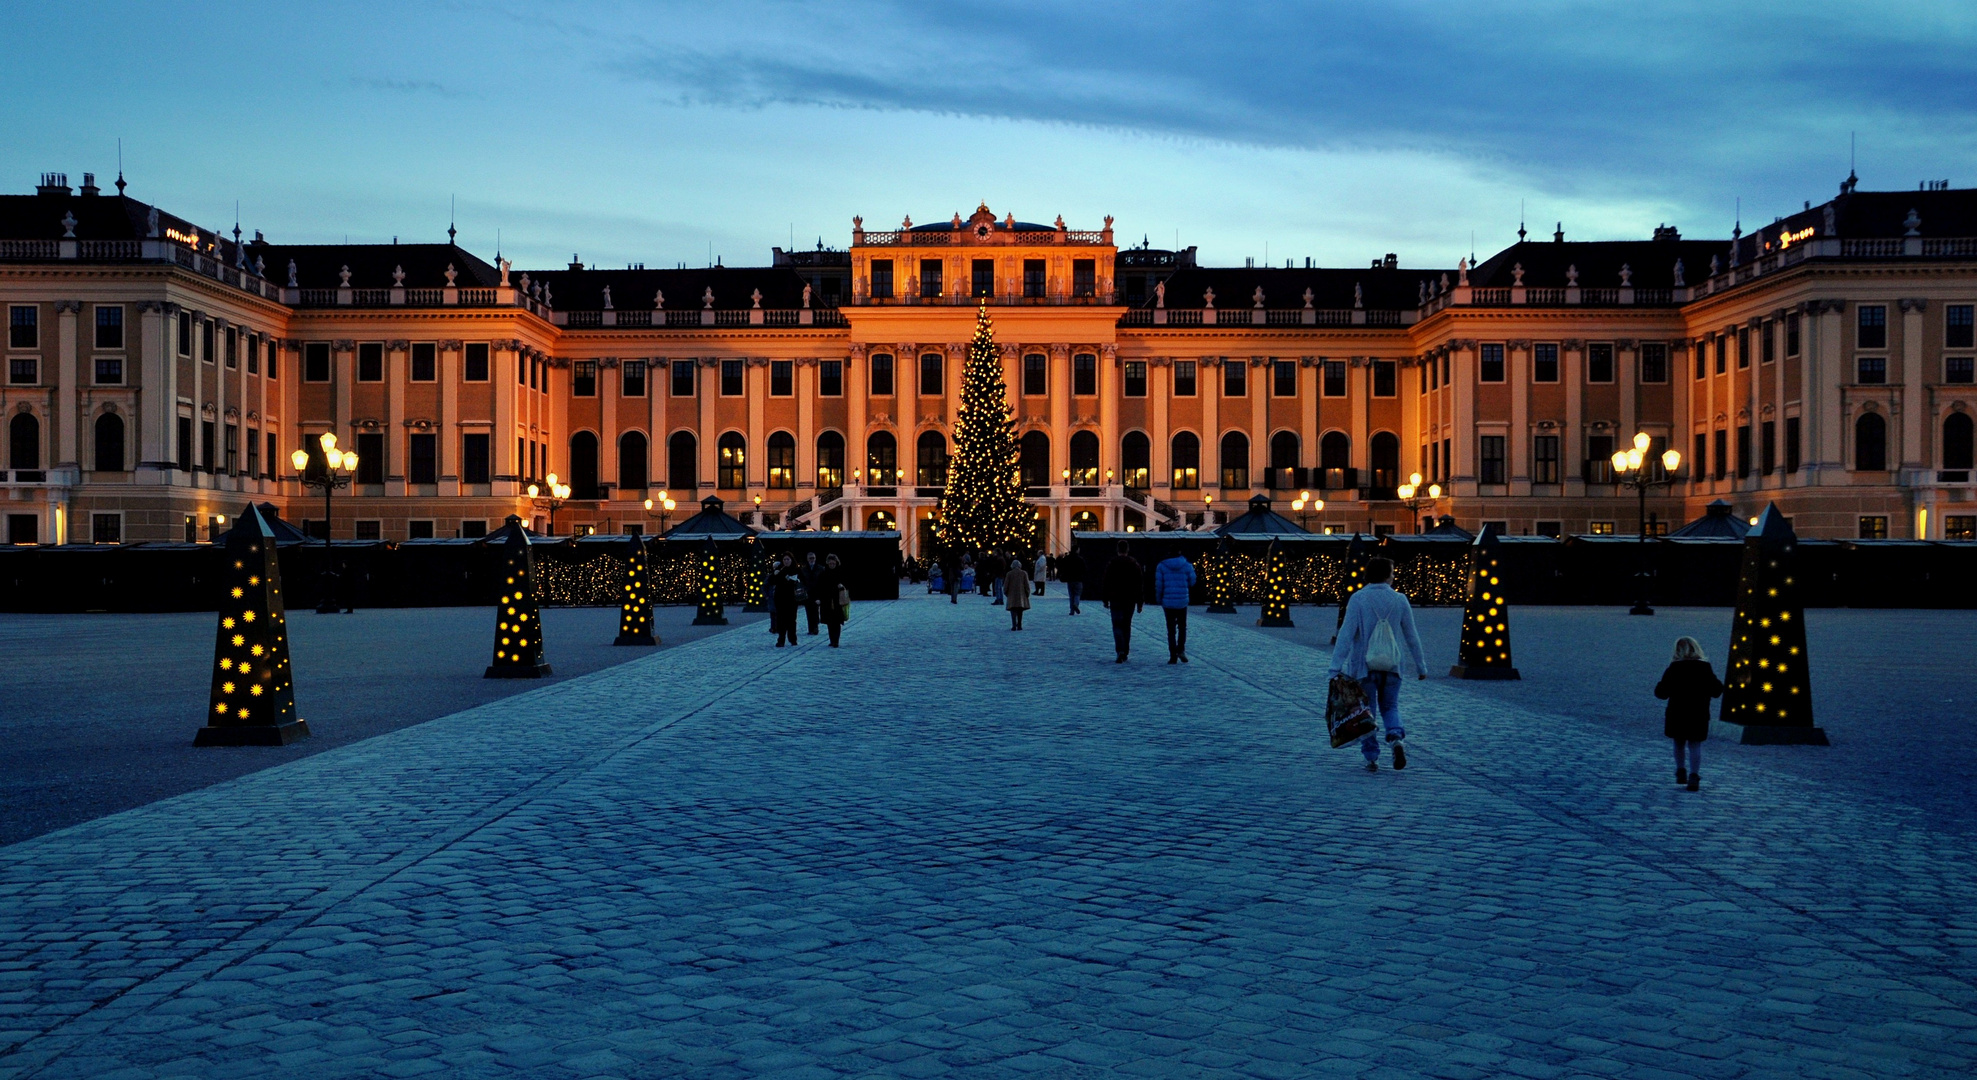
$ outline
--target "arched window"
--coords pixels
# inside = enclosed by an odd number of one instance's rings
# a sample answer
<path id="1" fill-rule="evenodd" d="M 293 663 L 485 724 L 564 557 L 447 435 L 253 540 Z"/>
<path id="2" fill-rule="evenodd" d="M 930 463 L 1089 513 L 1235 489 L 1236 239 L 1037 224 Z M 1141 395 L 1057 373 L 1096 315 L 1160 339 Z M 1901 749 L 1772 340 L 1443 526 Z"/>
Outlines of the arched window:
<path id="1" fill-rule="evenodd" d="M 1089 531 L 1101 529 L 1102 522 L 1097 513 L 1088 509 L 1079 511 L 1072 519 L 1071 525 L 1072 531 Z"/>
<path id="2" fill-rule="evenodd" d="M 1069 458 L 1072 484 L 1077 486 L 1094 487 L 1099 484 L 1099 466 L 1100 446 L 1097 434 L 1090 431 L 1080 431 L 1072 434 L 1069 445 Z"/>
<path id="3" fill-rule="evenodd" d="M 894 486 L 899 482 L 898 455 L 896 440 L 890 432 L 878 431 L 868 436 L 867 447 L 866 485 L 883 487 Z"/>
<path id="4" fill-rule="evenodd" d="M 1121 465 L 1123 474 L 1121 481 L 1125 487 L 1143 491 L 1151 488 L 1150 439 L 1142 432 L 1134 431 L 1126 434 L 1121 441 Z"/>
<path id="5" fill-rule="evenodd" d="M 918 438 L 916 445 L 916 485 L 925 488 L 940 488 L 946 485 L 949 462 L 945 437 L 938 431 L 931 430 L 923 432 Z"/>
<path id="6" fill-rule="evenodd" d="M 684 500 L 697 500 L 697 447 L 694 435 L 686 431 L 678 431 L 669 437 L 667 445 L 667 479 L 668 487 L 680 493 Z"/>
<path id="7" fill-rule="evenodd" d="M 1198 489 L 1200 485 L 1200 441 L 1193 433 L 1181 432 L 1174 436 L 1171 443 L 1172 488 L 1184 490 Z"/>
<path id="8" fill-rule="evenodd" d="M 1291 431 L 1281 431 L 1272 436 L 1269 446 L 1269 474 L 1268 487 L 1272 489 L 1291 490 L 1300 486 L 1300 479 L 1297 475 L 1300 446 L 1298 436 Z"/>
<path id="9" fill-rule="evenodd" d="M 1944 421 L 1942 431 L 1942 452 L 1943 468 L 1947 470 L 1969 470 L 1973 468 L 1973 419 L 1968 413 L 1953 412 Z"/>
<path id="10" fill-rule="evenodd" d="M 746 453 L 746 439 L 740 432 L 727 432 L 720 436 L 717 445 L 717 488 L 741 489 L 746 487 L 745 457 Z"/>
<path id="11" fill-rule="evenodd" d="M 570 439 L 569 485 L 572 490 L 572 498 L 579 500 L 598 498 L 598 440 L 596 434 L 586 431 L 574 434 Z"/>
<path id="12" fill-rule="evenodd" d="M 633 497 L 648 486 L 648 444 L 645 434 L 634 431 L 623 434 L 619 441 L 618 472 L 617 486 L 621 497 Z"/>
<path id="13" fill-rule="evenodd" d="M 1864 413 L 1857 419 L 1855 427 L 1855 469 L 1859 471 L 1882 471 L 1886 469 L 1886 421 L 1879 413 Z"/>
<path id="14" fill-rule="evenodd" d="M 1341 489 L 1356 487 L 1356 477 L 1352 475 L 1350 438 L 1343 432 L 1334 431 L 1326 434 L 1320 439 L 1320 470 L 1318 486 L 1327 489 Z"/>
<path id="15" fill-rule="evenodd" d="M 1241 432 L 1229 432 L 1224 435 L 1220 444 L 1220 458 L 1221 486 L 1226 489 L 1245 490 L 1249 487 L 1249 439 Z"/>
<path id="16" fill-rule="evenodd" d="M 767 441 L 767 487 L 774 489 L 794 489 L 796 474 L 795 459 L 796 451 L 794 437 L 786 431 L 778 431 L 771 434 Z"/>
<path id="17" fill-rule="evenodd" d="M 820 434 L 817 441 L 817 486 L 821 489 L 840 489 L 845 483 L 845 442 L 842 435 L 833 431 L 827 431 Z"/>
<path id="18" fill-rule="evenodd" d="M 1389 432 L 1379 432 L 1373 436 L 1370 445 L 1370 465 L 1373 473 L 1372 487 L 1387 489 L 1398 487 L 1400 479 L 1400 448 L 1397 436 Z"/>
<path id="19" fill-rule="evenodd" d="M 897 523 L 892 513 L 884 510 L 874 510 L 868 514 L 865 524 L 866 531 L 880 531 L 897 530 Z"/>
<path id="20" fill-rule="evenodd" d="M 121 417 L 115 414 L 105 413 L 98 418 L 95 425 L 95 469 L 105 471 L 123 471 L 125 467 L 125 425 Z"/>
<path id="21" fill-rule="evenodd" d="M 1022 436 L 1019 446 L 1019 467 L 1022 484 L 1027 488 L 1045 488 L 1054 483 L 1050 468 L 1050 448 L 1048 435 L 1042 431 L 1032 430 Z"/>
<path id="22" fill-rule="evenodd" d="M 32 413 L 18 413 L 10 423 L 10 461 L 12 469 L 40 470 L 39 422 Z"/>

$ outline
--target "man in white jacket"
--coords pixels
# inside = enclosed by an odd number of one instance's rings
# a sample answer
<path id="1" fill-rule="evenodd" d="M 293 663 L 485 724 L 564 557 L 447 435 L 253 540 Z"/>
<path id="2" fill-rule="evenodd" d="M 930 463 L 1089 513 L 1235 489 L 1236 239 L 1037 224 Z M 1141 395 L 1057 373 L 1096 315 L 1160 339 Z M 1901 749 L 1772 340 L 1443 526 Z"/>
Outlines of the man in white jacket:
<path id="1" fill-rule="evenodd" d="M 1370 559 L 1366 571 L 1368 583 L 1351 596 L 1333 650 L 1328 679 L 1343 673 L 1359 680 L 1368 702 L 1381 718 L 1395 769 L 1406 768 L 1405 733 L 1398 708 L 1403 652 L 1410 655 L 1419 679 L 1427 679 L 1424 655 L 1408 599 L 1390 586 L 1394 563 L 1385 558 Z M 1368 771 L 1378 771 L 1379 745 L 1377 734 L 1368 734 L 1360 742 Z"/>

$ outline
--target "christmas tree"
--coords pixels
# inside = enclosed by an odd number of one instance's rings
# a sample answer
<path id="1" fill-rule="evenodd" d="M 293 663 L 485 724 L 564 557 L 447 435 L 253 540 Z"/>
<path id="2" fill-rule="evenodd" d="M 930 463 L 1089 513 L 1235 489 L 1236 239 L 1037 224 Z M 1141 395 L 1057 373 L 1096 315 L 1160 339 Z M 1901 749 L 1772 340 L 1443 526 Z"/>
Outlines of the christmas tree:
<path id="1" fill-rule="evenodd" d="M 1504 590 L 1499 547 L 1494 526 L 1486 525 L 1471 546 L 1472 563 L 1463 619 L 1458 662 L 1450 671 L 1452 677 L 1475 679 L 1519 679 L 1519 672 L 1512 666 L 1507 601 Z"/>
<path id="2" fill-rule="evenodd" d="M 629 547 L 621 603 L 620 631 L 613 645 L 624 646 L 653 646 L 659 643 L 653 635 L 647 577 L 647 560 L 642 536 L 635 535 L 628 537 Z"/>
<path id="3" fill-rule="evenodd" d="M 1746 536 L 1720 720 L 1737 725 L 1740 742 L 1829 745 L 1823 730 L 1814 725 L 1803 609 L 1793 564 L 1796 538 L 1789 521 L 1770 504 Z"/>
<path id="4" fill-rule="evenodd" d="M 1257 625 L 1265 627 L 1290 627 L 1295 626 L 1289 614 L 1289 601 L 1290 577 L 1285 557 L 1277 540 L 1273 539 L 1266 555 L 1267 570 L 1262 611 Z"/>
<path id="5" fill-rule="evenodd" d="M 257 507 L 249 503 L 223 541 L 228 568 L 222 575 L 215 660 L 206 725 L 195 736 L 195 746 L 284 745 L 310 734 L 307 723 L 296 716 L 286 638 L 285 611 L 273 531 Z"/>
<path id="6" fill-rule="evenodd" d="M 718 565 L 719 557 L 717 548 L 713 539 L 708 537 L 699 561 L 699 595 L 697 611 L 693 625 L 726 625 L 728 621 L 725 616 Z"/>
<path id="7" fill-rule="evenodd" d="M 503 528 L 487 538 L 486 544 L 500 544 L 504 582 L 497 608 L 497 631 L 493 661 L 484 672 L 485 678 L 537 678 L 551 673 L 551 666 L 544 661 L 537 578 L 528 535 L 517 515 L 509 515 Z"/>
<path id="8" fill-rule="evenodd" d="M 979 310 L 975 335 L 969 346 L 963 376 L 960 409 L 954 425 L 955 446 L 937 530 L 937 540 L 943 549 L 951 551 L 1007 550 L 1032 546 L 1035 520 L 1024 504 L 1018 466 L 1019 454 L 1000 361 L 985 301 Z"/>
<path id="9" fill-rule="evenodd" d="M 1353 594 L 1365 584 L 1365 574 L 1368 551 L 1359 534 L 1355 532 L 1350 541 L 1346 557 L 1345 575 L 1341 590 L 1333 643 L 1337 641 L 1337 631 L 1342 625 L 1347 606 Z"/>

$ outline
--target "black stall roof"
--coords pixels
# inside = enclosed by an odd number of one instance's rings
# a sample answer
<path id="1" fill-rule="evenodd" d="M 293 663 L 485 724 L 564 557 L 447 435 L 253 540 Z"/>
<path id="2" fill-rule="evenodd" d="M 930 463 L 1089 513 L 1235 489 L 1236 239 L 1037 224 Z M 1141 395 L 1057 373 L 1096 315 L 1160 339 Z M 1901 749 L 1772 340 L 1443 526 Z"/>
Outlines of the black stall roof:
<path id="1" fill-rule="evenodd" d="M 757 531 L 726 512 L 723 500 L 716 496 L 709 496 L 700 501 L 703 510 L 663 533 L 666 538 L 711 537 L 717 539 L 730 539 L 756 535 Z"/>
<path id="2" fill-rule="evenodd" d="M 1285 535 L 1308 535 L 1309 531 L 1271 509 L 1271 500 L 1267 495 L 1259 494 L 1250 498 L 1247 511 L 1213 530 L 1216 535 L 1229 536 Z"/>
<path id="3" fill-rule="evenodd" d="M 1741 540 L 1750 530 L 1749 522 L 1737 516 L 1733 506 L 1725 500 L 1718 499 L 1711 502 L 1705 509 L 1705 515 L 1669 533 L 1671 539 L 1704 539 L 1713 538 Z"/>

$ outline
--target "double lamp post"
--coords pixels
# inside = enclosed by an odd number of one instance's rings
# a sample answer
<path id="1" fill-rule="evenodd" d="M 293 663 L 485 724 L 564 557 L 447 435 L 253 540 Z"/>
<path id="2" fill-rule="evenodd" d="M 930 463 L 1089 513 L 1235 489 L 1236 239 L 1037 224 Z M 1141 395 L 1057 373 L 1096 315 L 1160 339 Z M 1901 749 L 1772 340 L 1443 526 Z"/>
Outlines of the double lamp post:
<path id="1" fill-rule="evenodd" d="M 335 572 L 331 539 L 331 499 L 333 491 L 350 485 L 358 466 L 358 454 L 337 449 L 337 436 L 326 432 L 319 437 L 318 444 L 322 452 L 323 469 L 319 475 L 311 476 L 309 468 L 311 457 L 309 450 L 298 448 L 289 457 L 305 488 L 322 488 L 325 502 L 324 524 L 325 558 L 320 579 L 322 583 L 317 613 L 336 613 L 339 609 L 333 585 Z"/>
<path id="2" fill-rule="evenodd" d="M 1640 599 L 1629 611 L 1635 615 L 1654 615 L 1648 599 L 1649 570 L 1646 556 L 1648 533 L 1645 499 L 1649 488 L 1673 485 L 1682 459 L 1680 452 L 1671 447 L 1660 455 L 1661 472 L 1657 476 L 1652 468 L 1653 460 L 1648 455 L 1653 440 L 1645 433 L 1636 433 L 1631 449 L 1616 451 L 1611 458 L 1616 482 L 1637 492 L 1639 511 L 1639 530 L 1638 541 L 1642 555 L 1640 572 Z"/>

